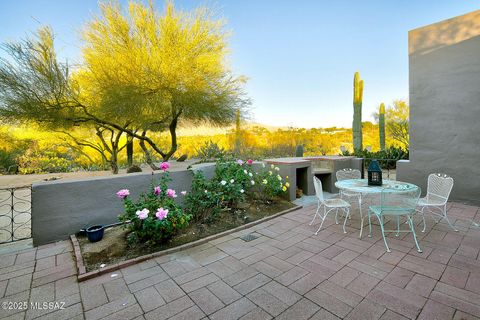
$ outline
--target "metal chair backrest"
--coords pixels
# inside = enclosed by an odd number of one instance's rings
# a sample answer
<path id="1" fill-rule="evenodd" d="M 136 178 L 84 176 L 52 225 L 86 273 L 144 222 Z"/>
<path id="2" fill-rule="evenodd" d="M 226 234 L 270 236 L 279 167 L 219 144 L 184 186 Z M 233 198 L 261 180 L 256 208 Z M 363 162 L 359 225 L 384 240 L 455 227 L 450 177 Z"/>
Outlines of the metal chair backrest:
<path id="1" fill-rule="evenodd" d="M 433 201 L 440 202 L 440 204 L 445 204 L 448 200 L 450 194 L 453 187 L 454 182 L 453 178 L 445 174 L 437 173 L 433 173 L 428 176 L 427 195 L 427 201 Z"/>
<path id="2" fill-rule="evenodd" d="M 386 188 L 382 190 L 381 199 L 381 208 L 382 214 L 387 215 L 393 215 L 410 214 L 415 212 L 418 201 L 421 193 L 421 189 L 417 186 L 412 185 L 408 184 L 409 185 L 397 185 L 393 188 Z"/>
<path id="3" fill-rule="evenodd" d="M 322 183 L 320 179 L 315 176 L 314 175 L 313 179 L 316 196 L 320 202 L 324 202 L 323 192 Z"/>
<path id="4" fill-rule="evenodd" d="M 336 173 L 336 175 L 337 181 L 344 180 L 355 179 L 359 179 L 361 178 L 361 174 L 360 170 L 349 168 L 344 168 L 346 169 L 338 170 Z"/>

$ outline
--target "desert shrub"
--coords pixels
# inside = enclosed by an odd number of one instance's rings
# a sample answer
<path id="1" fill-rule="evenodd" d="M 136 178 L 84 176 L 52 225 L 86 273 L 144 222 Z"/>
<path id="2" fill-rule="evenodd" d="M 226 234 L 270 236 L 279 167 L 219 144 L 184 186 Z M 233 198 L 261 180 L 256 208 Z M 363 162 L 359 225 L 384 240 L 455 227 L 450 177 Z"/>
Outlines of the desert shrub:
<path id="1" fill-rule="evenodd" d="M 8 173 L 9 169 L 17 165 L 16 159 L 18 155 L 18 153 L 5 150 L 6 149 L 0 149 L 0 173 L 5 172 L 3 173 Z"/>
<path id="2" fill-rule="evenodd" d="M 133 165 L 127 169 L 127 173 L 143 172 L 142 171 L 142 169 L 137 165 Z"/>
<path id="3" fill-rule="evenodd" d="M 185 214 L 180 206 L 174 200 L 177 196 L 176 191 L 168 188 L 168 184 L 171 180 L 168 170 L 168 163 L 163 162 L 161 166 L 165 172 L 160 178 L 157 183 L 152 183 L 150 190 L 141 194 L 140 198 L 136 202 L 131 199 L 129 189 L 120 190 L 116 195 L 124 201 L 125 213 L 119 216 L 120 222 L 126 222 L 125 227 L 130 231 L 129 236 L 129 242 L 140 243 L 151 245 L 163 242 L 173 236 L 181 229 L 186 227 L 191 218 L 190 214 Z"/>
<path id="4" fill-rule="evenodd" d="M 365 166 L 368 167 L 372 159 L 377 159 L 379 163 L 383 169 L 392 169 L 396 168 L 396 161 L 403 159 L 409 159 L 409 151 L 399 147 L 391 146 L 385 150 L 381 150 L 376 152 L 372 152 L 365 149 L 361 151 L 357 151 L 352 153 L 347 150 L 343 151 L 340 155 L 347 156 L 354 156 L 365 159 Z"/>
<path id="5" fill-rule="evenodd" d="M 220 147 L 219 146 L 218 144 L 210 140 L 210 141 L 206 142 L 197 149 L 197 153 L 196 157 L 200 158 L 200 160 L 204 162 L 219 159 L 225 158 L 227 154 L 224 148 Z"/>
<path id="6" fill-rule="evenodd" d="M 18 164 L 20 168 L 20 172 L 24 174 L 41 173 L 69 172 L 77 170 L 79 167 L 72 155 L 72 154 L 65 152 L 60 152 L 53 150 L 43 150 L 29 149 L 22 155 L 17 158 Z"/>

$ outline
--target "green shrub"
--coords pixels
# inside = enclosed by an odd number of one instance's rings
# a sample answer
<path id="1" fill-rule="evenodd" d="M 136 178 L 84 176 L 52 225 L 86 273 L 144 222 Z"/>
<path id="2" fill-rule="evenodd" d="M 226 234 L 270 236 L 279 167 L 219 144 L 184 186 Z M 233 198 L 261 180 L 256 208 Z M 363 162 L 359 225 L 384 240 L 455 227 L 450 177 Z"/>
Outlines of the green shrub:
<path id="1" fill-rule="evenodd" d="M 206 142 L 198 149 L 197 150 L 197 154 L 196 156 L 201 159 L 200 160 L 204 162 L 209 161 L 214 161 L 218 159 L 222 159 L 226 157 L 227 154 L 224 148 L 219 147 L 218 144 L 210 140 L 210 141 Z"/>
<path id="2" fill-rule="evenodd" d="M 256 183 L 260 188 L 259 193 L 262 199 L 266 201 L 270 201 L 286 192 L 290 185 L 288 181 L 288 176 L 284 178 L 278 174 L 279 168 L 272 164 L 268 167 L 264 164 L 262 164 L 262 169 L 259 170 L 255 176 Z"/>
<path id="3" fill-rule="evenodd" d="M 409 159 L 409 152 L 399 147 L 390 146 L 388 149 L 375 152 L 371 152 L 366 149 L 352 153 L 346 150 L 340 154 L 346 156 L 354 156 L 365 159 L 365 165 L 367 168 L 372 159 L 377 159 L 379 163 L 383 169 L 392 169 L 396 168 L 396 161 L 403 159 Z"/>
<path id="4" fill-rule="evenodd" d="M 139 200 L 135 202 L 131 199 L 129 189 L 120 190 L 117 194 L 119 198 L 123 199 L 126 212 L 118 217 L 121 222 L 127 222 L 125 226 L 129 231 L 129 242 L 143 243 L 151 245 L 163 242 L 176 234 L 178 230 L 186 227 L 191 218 L 190 214 L 185 214 L 179 205 L 175 203 L 174 198 L 177 196 L 175 190 L 169 189 L 168 184 L 171 180 L 168 172 L 166 171 L 167 167 L 157 183 L 153 183 L 149 191 L 140 195 Z"/>
<path id="5" fill-rule="evenodd" d="M 190 215 L 194 221 L 209 223 L 216 220 L 222 208 L 221 195 L 218 187 L 211 181 L 207 180 L 201 171 L 193 172 L 193 178 L 191 190 L 185 197 L 184 208 L 185 212 Z"/>
<path id="6" fill-rule="evenodd" d="M 137 166 L 139 165 L 132 165 L 132 166 L 128 168 L 126 172 L 129 173 L 143 172 L 142 171 L 141 167 Z"/>
<path id="7" fill-rule="evenodd" d="M 239 159 L 235 161 L 231 160 L 219 160 L 216 162 L 215 175 L 211 180 L 207 180 L 201 172 L 194 173 L 192 189 L 185 198 L 184 208 L 187 213 L 192 216 L 195 221 L 210 222 L 216 220 L 221 210 L 228 210 L 237 208 L 241 202 L 257 199 L 265 201 L 270 201 L 284 193 L 289 186 L 288 182 L 284 184 L 284 180 L 278 173 L 278 168 L 273 167 L 271 171 L 263 167 L 257 173 L 253 168 L 253 161 L 250 159 L 245 162 Z"/>

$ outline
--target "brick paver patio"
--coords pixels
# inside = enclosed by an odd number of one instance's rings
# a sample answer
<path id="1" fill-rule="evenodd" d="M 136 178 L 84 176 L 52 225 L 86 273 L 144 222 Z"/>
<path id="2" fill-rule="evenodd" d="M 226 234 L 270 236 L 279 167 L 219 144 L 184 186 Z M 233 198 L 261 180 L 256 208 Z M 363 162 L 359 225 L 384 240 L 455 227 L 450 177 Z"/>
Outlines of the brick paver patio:
<path id="1" fill-rule="evenodd" d="M 453 232 L 444 222 L 436 224 L 429 217 L 427 231 L 419 236 L 423 253 L 416 253 L 411 234 L 402 234 L 397 238 L 393 235 L 388 239 L 393 253 L 386 253 L 377 225 L 373 238 L 358 239 L 358 219 L 356 215 L 350 221 L 347 235 L 329 218 L 326 228 L 317 236 L 313 235 L 317 226 L 307 226 L 316 207 L 309 207 L 274 219 L 251 228 L 178 253 L 161 257 L 80 283 L 76 279 L 71 245 L 67 241 L 0 256 L 0 294 L 2 302 L 40 302 L 53 301 L 66 303 L 63 310 L 0 310 L 0 318 L 17 319 L 200 319 L 204 318 L 215 319 L 339 319 L 480 319 L 480 229 L 472 224 L 472 220 L 480 221 L 480 208 L 452 203 L 448 212 L 461 232 Z M 249 243 L 240 239 L 246 233 L 254 233 L 259 237 Z"/>

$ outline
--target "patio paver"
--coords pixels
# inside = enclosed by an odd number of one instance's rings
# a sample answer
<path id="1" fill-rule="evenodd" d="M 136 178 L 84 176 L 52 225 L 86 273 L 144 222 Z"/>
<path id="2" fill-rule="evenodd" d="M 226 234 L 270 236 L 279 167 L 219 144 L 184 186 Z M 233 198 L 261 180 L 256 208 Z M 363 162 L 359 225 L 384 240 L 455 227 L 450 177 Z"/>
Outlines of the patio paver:
<path id="1" fill-rule="evenodd" d="M 147 261 L 77 284 L 71 244 L 66 241 L 0 255 L 0 302 L 42 302 L 61 302 L 63 309 L 21 310 L 0 310 L 0 318 L 19 319 L 242 319 L 412 319 L 480 319 L 480 229 L 467 221 L 480 221 L 480 208 L 449 202 L 450 216 L 461 232 L 454 232 L 444 222 L 436 223 L 428 217 L 426 233 L 418 233 L 423 253 L 415 252 L 411 235 L 389 236 L 392 253 L 385 252 L 378 226 L 374 225 L 373 238 L 358 239 L 359 221 L 357 213 L 347 224 L 347 235 L 330 217 L 325 223 L 325 227 L 316 237 L 313 233 L 319 225 L 307 226 L 316 208 L 311 206 L 184 251 Z M 238 238 L 247 233 L 255 233 L 259 238 L 249 243 Z"/>

